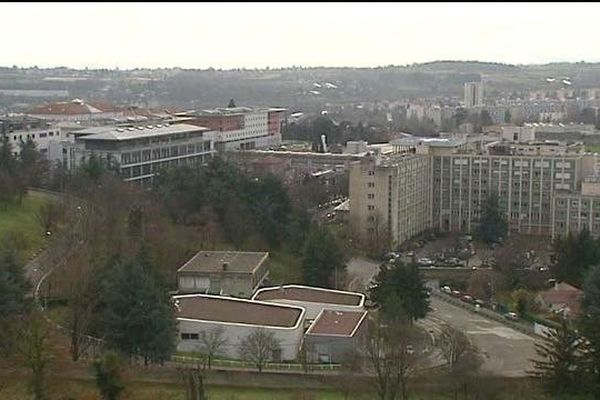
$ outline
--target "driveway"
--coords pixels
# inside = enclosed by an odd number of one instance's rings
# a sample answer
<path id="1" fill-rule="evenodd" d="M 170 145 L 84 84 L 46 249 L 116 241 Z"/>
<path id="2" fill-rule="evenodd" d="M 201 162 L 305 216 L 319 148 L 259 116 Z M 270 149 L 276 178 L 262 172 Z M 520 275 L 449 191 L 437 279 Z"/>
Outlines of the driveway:
<path id="1" fill-rule="evenodd" d="M 434 332 L 438 331 L 446 323 L 466 333 L 472 343 L 478 347 L 484 358 L 484 363 L 481 371 L 499 376 L 512 377 L 520 377 L 527 376 L 527 372 L 533 367 L 530 360 L 536 356 L 534 344 L 535 339 L 503 324 L 485 317 L 479 314 L 445 302 L 432 296 L 431 305 L 433 309 L 422 323 Z"/>
<path id="2" fill-rule="evenodd" d="M 348 290 L 360 292 L 365 292 L 368 284 L 373 277 L 378 273 L 380 265 L 379 263 L 365 258 L 355 257 L 350 260 L 347 264 L 347 272 L 349 277 Z"/>

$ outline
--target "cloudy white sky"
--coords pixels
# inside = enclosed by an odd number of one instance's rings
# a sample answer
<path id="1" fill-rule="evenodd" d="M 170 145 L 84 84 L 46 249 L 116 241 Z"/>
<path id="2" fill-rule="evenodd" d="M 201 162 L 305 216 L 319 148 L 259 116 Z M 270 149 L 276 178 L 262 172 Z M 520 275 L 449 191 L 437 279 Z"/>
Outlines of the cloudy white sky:
<path id="1" fill-rule="evenodd" d="M 326 3 L 82 3 L 0 3 L 0 65 L 128 68 L 147 67 L 221 68 L 302 66 L 358 66 L 399 65 L 443 59 L 492 61 L 511 63 L 540 63 L 556 61 L 600 61 L 600 4 L 588 3 Z"/>

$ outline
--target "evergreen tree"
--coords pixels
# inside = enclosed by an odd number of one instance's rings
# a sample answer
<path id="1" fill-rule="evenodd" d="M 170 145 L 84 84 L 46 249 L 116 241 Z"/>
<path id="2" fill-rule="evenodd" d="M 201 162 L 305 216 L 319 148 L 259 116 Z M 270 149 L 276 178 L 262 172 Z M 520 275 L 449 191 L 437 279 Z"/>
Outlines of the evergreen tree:
<path id="1" fill-rule="evenodd" d="M 18 251 L 11 240 L 5 239 L 0 248 L 0 321 L 8 319 L 13 316 L 21 314 L 27 311 L 30 304 L 27 298 L 27 294 L 31 288 L 31 285 L 24 275 L 23 264 L 19 256 Z"/>
<path id="2" fill-rule="evenodd" d="M 577 286 L 581 285 L 584 277 L 591 266 L 595 264 L 600 257 L 600 246 L 597 240 L 594 240 L 586 228 L 578 234 L 569 233 L 565 238 L 558 238 L 554 243 L 554 261 L 551 266 L 554 273 L 557 279 L 565 281 Z"/>
<path id="3" fill-rule="evenodd" d="M 584 295 L 582 301 L 583 316 L 580 321 L 582 335 L 586 338 L 585 347 L 585 351 L 586 369 L 588 373 L 591 393 L 596 397 L 593 398 L 600 398 L 600 266 L 595 266 L 590 268 L 584 281 L 583 287 Z"/>
<path id="4" fill-rule="evenodd" d="M 308 233 L 305 243 L 302 262 L 302 268 L 303 280 L 305 284 L 323 287 L 331 287 L 336 285 L 335 278 L 338 272 L 341 272 L 344 266 L 343 254 L 338 245 L 334 237 L 326 227 L 314 226 Z"/>
<path id="5" fill-rule="evenodd" d="M 507 123 L 511 123 L 512 121 L 512 116 L 510 112 L 511 111 L 507 109 L 504 116 L 504 122 Z"/>
<path id="6" fill-rule="evenodd" d="M 117 264 L 114 268 L 113 277 L 109 282 L 105 290 L 104 333 L 107 343 L 113 348 L 129 356 L 142 356 L 146 365 L 150 362 L 161 364 L 170 357 L 175 345 L 175 320 L 168 294 L 153 272 L 151 262 L 146 252 L 142 250 L 136 259 L 124 265 Z"/>
<path id="7" fill-rule="evenodd" d="M 374 287 L 371 289 L 370 296 L 374 303 L 380 307 L 380 310 L 385 319 L 392 320 L 406 318 L 411 322 L 425 317 L 429 309 L 429 295 L 426 289 L 423 277 L 417 265 L 415 264 L 406 265 L 398 259 L 393 265 L 383 264 L 380 268 L 379 272 L 374 279 Z"/>
<path id="8" fill-rule="evenodd" d="M 499 208 L 498 197 L 495 193 L 490 193 L 482 205 L 480 222 L 477 228 L 477 234 L 481 240 L 487 243 L 493 243 L 506 236 L 508 227 L 505 216 L 502 213 Z"/>
<path id="9" fill-rule="evenodd" d="M 117 400 L 125 387 L 123 376 L 123 372 L 120 360 L 118 354 L 112 351 L 110 351 L 102 355 L 100 359 L 95 361 L 93 365 L 95 370 L 96 378 L 96 383 L 103 400 Z"/>
<path id="10" fill-rule="evenodd" d="M 543 342 L 539 342 L 535 344 L 536 353 L 539 359 L 533 360 L 534 370 L 531 375 L 540 378 L 544 390 L 551 394 L 556 395 L 573 394 L 578 392 L 581 388 L 582 379 L 584 375 L 582 359 L 582 342 L 569 324 L 566 319 L 563 319 L 559 328 L 550 332 Z"/>
<path id="11" fill-rule="evenodd" d="M 233 98 L 231 98 L 228 104 L 228 107 L 226 108 L 235 108 L 236 106 L 235 102 Z"/>

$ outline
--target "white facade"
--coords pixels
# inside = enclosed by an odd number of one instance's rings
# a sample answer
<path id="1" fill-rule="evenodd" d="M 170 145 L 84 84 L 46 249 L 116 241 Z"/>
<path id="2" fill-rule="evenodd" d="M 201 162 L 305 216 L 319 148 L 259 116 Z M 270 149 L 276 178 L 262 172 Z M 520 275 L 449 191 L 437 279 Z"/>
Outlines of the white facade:
<path id="1" fill-rule="evenodd" d="M 178 339 L 177 350 L 184 352 L 198 352 L 202 349 L 201 332 L 209 332 L 219 328 L 223 330 L 222 338 L 227 340 L 226 344 L 222 347 L 220 356 L 239 360 L 240 343 L 249 335 L 258 330 L 273 333 L 281 348 L 281 354 L 278 358 L 283 361 L 296 360 L 303 339 L 305 310 L 301 308 L 250 300 L 204 295 L 183 295 L 174 297 L 175 300 L 181 298 L 199 296 L 206 298 L 214 298 L 220 301 L 245 302 L 245 303 L 290 308 L 299 310 L 299 315 L 293 326 L 287 327 L 275 326 L 267 324 L 262 325 L 187 318 L 177 318 L 178 326 Z"/>
<path id="2" fill-rule="evenodd" d="M 12 146 L 12 150 L 15 155 L 19 154 L 21 150 L 20 144 L 25 142 L 29 139 L 33 140 L 38 150 L 43 154 L 48 154 L 49 147 L 51 142 L 58 142 L 65 139 L 65 136 L 59 127 L 52 126 L 47 128 L 8 132 L 6 134 L 9 142 Z"/>

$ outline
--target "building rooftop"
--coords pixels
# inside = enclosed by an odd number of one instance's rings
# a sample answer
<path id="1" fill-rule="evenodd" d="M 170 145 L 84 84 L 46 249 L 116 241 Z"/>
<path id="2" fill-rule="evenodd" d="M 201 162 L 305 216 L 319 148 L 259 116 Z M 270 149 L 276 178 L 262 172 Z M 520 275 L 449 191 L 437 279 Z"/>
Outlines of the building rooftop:
<path id="1" fill-rule="evenodd" d="M 176 318 L 227 323 L 232 324 L 239 324 L 285 328 L 295 328 L 301 323 L 305 310 L 299 307 L 224 297 L 193 294 L 195 295 L 186 295 L 174 296 L 176 312 Z"/>
<path id="2" fill-rule="evenodd" d="M 155 125 L 141 125 L 134 127 L 125 127 L 111 126 L 93 127 L 74 132 L 72 133 L 84 140 L 102 140 L 117 141 L 137 139 L 147 137 L 153 137 L 180 133 L 204 131 L 208 131 L 210 129 L 188 124 L 157 124 Z"/>
<path id="3" fill-rule="evenodd" d="M 217 272 L 224 271 L 224 264 L 227 272 L 247 273 L 251 273 L 268 258 L 269 252 L 248 252 L 226 251 L 201 251 L 196 254 L 181 267 L 179 268 L 178 272 Z"/>
<path id="4" fill-rule="evenodd" d="M 285 285 L 274 287 L 259 289 L 252 298 L 255 300 L 293 300 L 307 302 L 336 304 L 338 305 L 363 306 L 365 296 L 361 293 L 349 292 L 330 289 L 297 285 Z"/>
<path id="5" fill-rule="evenodd" d="M 414 136 L 410 137 L 406 137 L 390 141 L 390 144 L 396 146 L 410 146 L 425 145 L 429 146 L 450 147 L 454 147 L 459 146 L 465 144 L 464 140 L 453 138 L 439 138 L 419 137 Z"/>
<path id="6" fill-rule="evenodd" d="M 106 112 L 117 112 L 121 110 L 106 102 L 100 102 L 88 103 L 79 99 L 75 99 L 69 102 L 57 102 L 43 105 L 36 107 L 29 112 L 29 114 L 38 115 L 77 115 L 94 114 Z"/>
<path id="7" fill-rule="evenodd" d="M 323 310 L 307 331 L 306 335 L 320 335 L 343 336 L 352 337 L 360 326 L 364 321 L 367 315 L 367 311 L 356 312 L 352 311 L 352 312 L 328 310 Z"/>
<path id="8" fill-rule="evenodd" d="M 198 116 L 221 116 L 242 115 L 254 112 L 280 112 L 288 110 L 284 108 L 274 108 L 276 107 L 264 108 L 240 106 L 239 107 L 225 108 L 219 108 L 199 110 L 191 113 Z"/>

